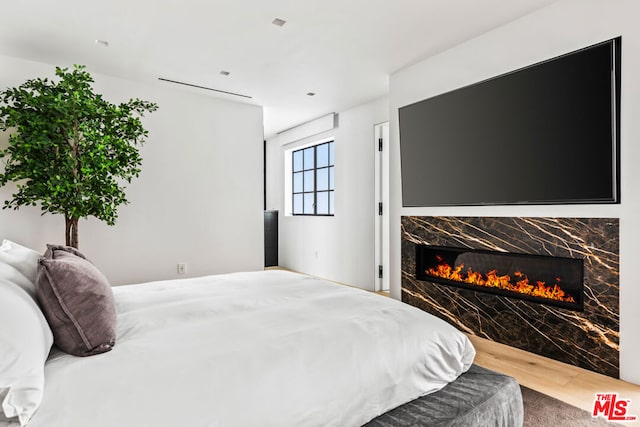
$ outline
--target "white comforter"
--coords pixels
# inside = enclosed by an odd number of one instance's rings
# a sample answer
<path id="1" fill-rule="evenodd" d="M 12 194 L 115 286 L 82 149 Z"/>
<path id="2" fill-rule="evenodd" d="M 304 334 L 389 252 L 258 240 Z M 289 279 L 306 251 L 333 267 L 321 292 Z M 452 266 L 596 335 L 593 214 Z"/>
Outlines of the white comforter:
<path id="1" fill-rule="evenodd" d="M 393 299 L 283 271 L 265 271 L 142 284 L 114 288 L 118 317 L 117 344 L 110 353 L 84 358 L 55 353 L 46 364 L 44 400 L 28 426 L 66 427 L 83 426 L 245 426 L 249 427 L 360 426 L 376 416 L 426 393 L 436 391 L 468 369 L 476 353 L 467 337 L 442 320 Z"/>

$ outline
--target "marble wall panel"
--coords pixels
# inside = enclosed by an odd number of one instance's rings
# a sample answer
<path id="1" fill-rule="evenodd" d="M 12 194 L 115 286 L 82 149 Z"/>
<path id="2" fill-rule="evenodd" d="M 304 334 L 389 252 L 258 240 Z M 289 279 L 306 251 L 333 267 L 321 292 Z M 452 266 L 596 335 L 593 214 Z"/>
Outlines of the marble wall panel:
<path id="1" fill-rule="evenodd" d="M 619 378 L 619 220 L 608 218 L 540 218 L 518 217 L 442 217 L 404 216 L 402 220 L 402 300 L 448 321 L 463 331 L 613 377 Z M 415 244 L 437 245 L 520 253 L 580 258 L 584 258 L 584 311 L 580 312 L 507 297 L 417 280 L 415 273 Z"/>

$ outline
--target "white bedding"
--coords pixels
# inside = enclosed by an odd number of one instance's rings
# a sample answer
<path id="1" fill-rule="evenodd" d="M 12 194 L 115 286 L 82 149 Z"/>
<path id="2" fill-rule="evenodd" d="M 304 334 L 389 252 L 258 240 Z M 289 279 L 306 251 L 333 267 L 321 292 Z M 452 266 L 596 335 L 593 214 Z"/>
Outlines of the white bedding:
<path id="1" fill-rule="evenodd" d="M 43 403 L 28 425 L 33 427 L 116 426 L 296 426 L 359 426 L 390 409 L 443 387 L 470 367 L 476 353 L 467 337 L 443 321 L 415 308 L 386 297 L 284 271 L 267 271 L 225 275 L 124 286 L 114 288 L 118 317 L 117 344 L 111 352 L 84 358 L 57 353 L 51 356 L 45 367 L 45 388 Z"/>

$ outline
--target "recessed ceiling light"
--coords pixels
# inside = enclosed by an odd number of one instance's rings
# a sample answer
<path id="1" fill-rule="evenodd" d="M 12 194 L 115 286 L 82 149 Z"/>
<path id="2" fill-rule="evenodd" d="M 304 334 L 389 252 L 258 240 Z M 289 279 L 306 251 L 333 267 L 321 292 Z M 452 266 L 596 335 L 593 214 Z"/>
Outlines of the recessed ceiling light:
<path id="1" fill-rule="evenodd" d="M 310 97 L 317 95 L 313 92 L 309 92 L 305 95 L 310 96 L 312 96 Z"/>
<path id="2" fill-rule="evenodd" d="M 222 76 L 226 76 L 230 75 L 230 72 L 229 71 L 221 70 L 219 74 L 224 75 Z"/>
<path id="3" fill-rule="evenodd" d="M 282 27 L 287 22 L 284 20 L 279 18 L 275 18 L 272 22 L 272 24 L 277 26 Z"/>
<path id="4" fill-rule="evenodd" d="M 95 42 L 96 45 L 106 47 L 110 46 L 108 41 L 96 39 Z"/>

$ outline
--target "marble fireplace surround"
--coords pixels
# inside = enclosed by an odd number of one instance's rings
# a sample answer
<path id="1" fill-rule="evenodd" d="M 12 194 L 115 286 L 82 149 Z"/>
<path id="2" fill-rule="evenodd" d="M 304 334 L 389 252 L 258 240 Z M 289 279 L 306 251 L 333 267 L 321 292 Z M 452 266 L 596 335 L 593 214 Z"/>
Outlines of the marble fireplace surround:
<path id="1" fill-rule="evenodd" d="M 605 218 L 483 217 L 448 217 L 402 216 L 402 300 L 452 323 L 462 331 L 613 377 L 619 378 L 619 219 Z M 539 255 L 545 255 L 584 259 L 584 311 L 579 312 L 512 298 L 443 285 L 416 279 L 415 244 L 457 247 Z"/>

